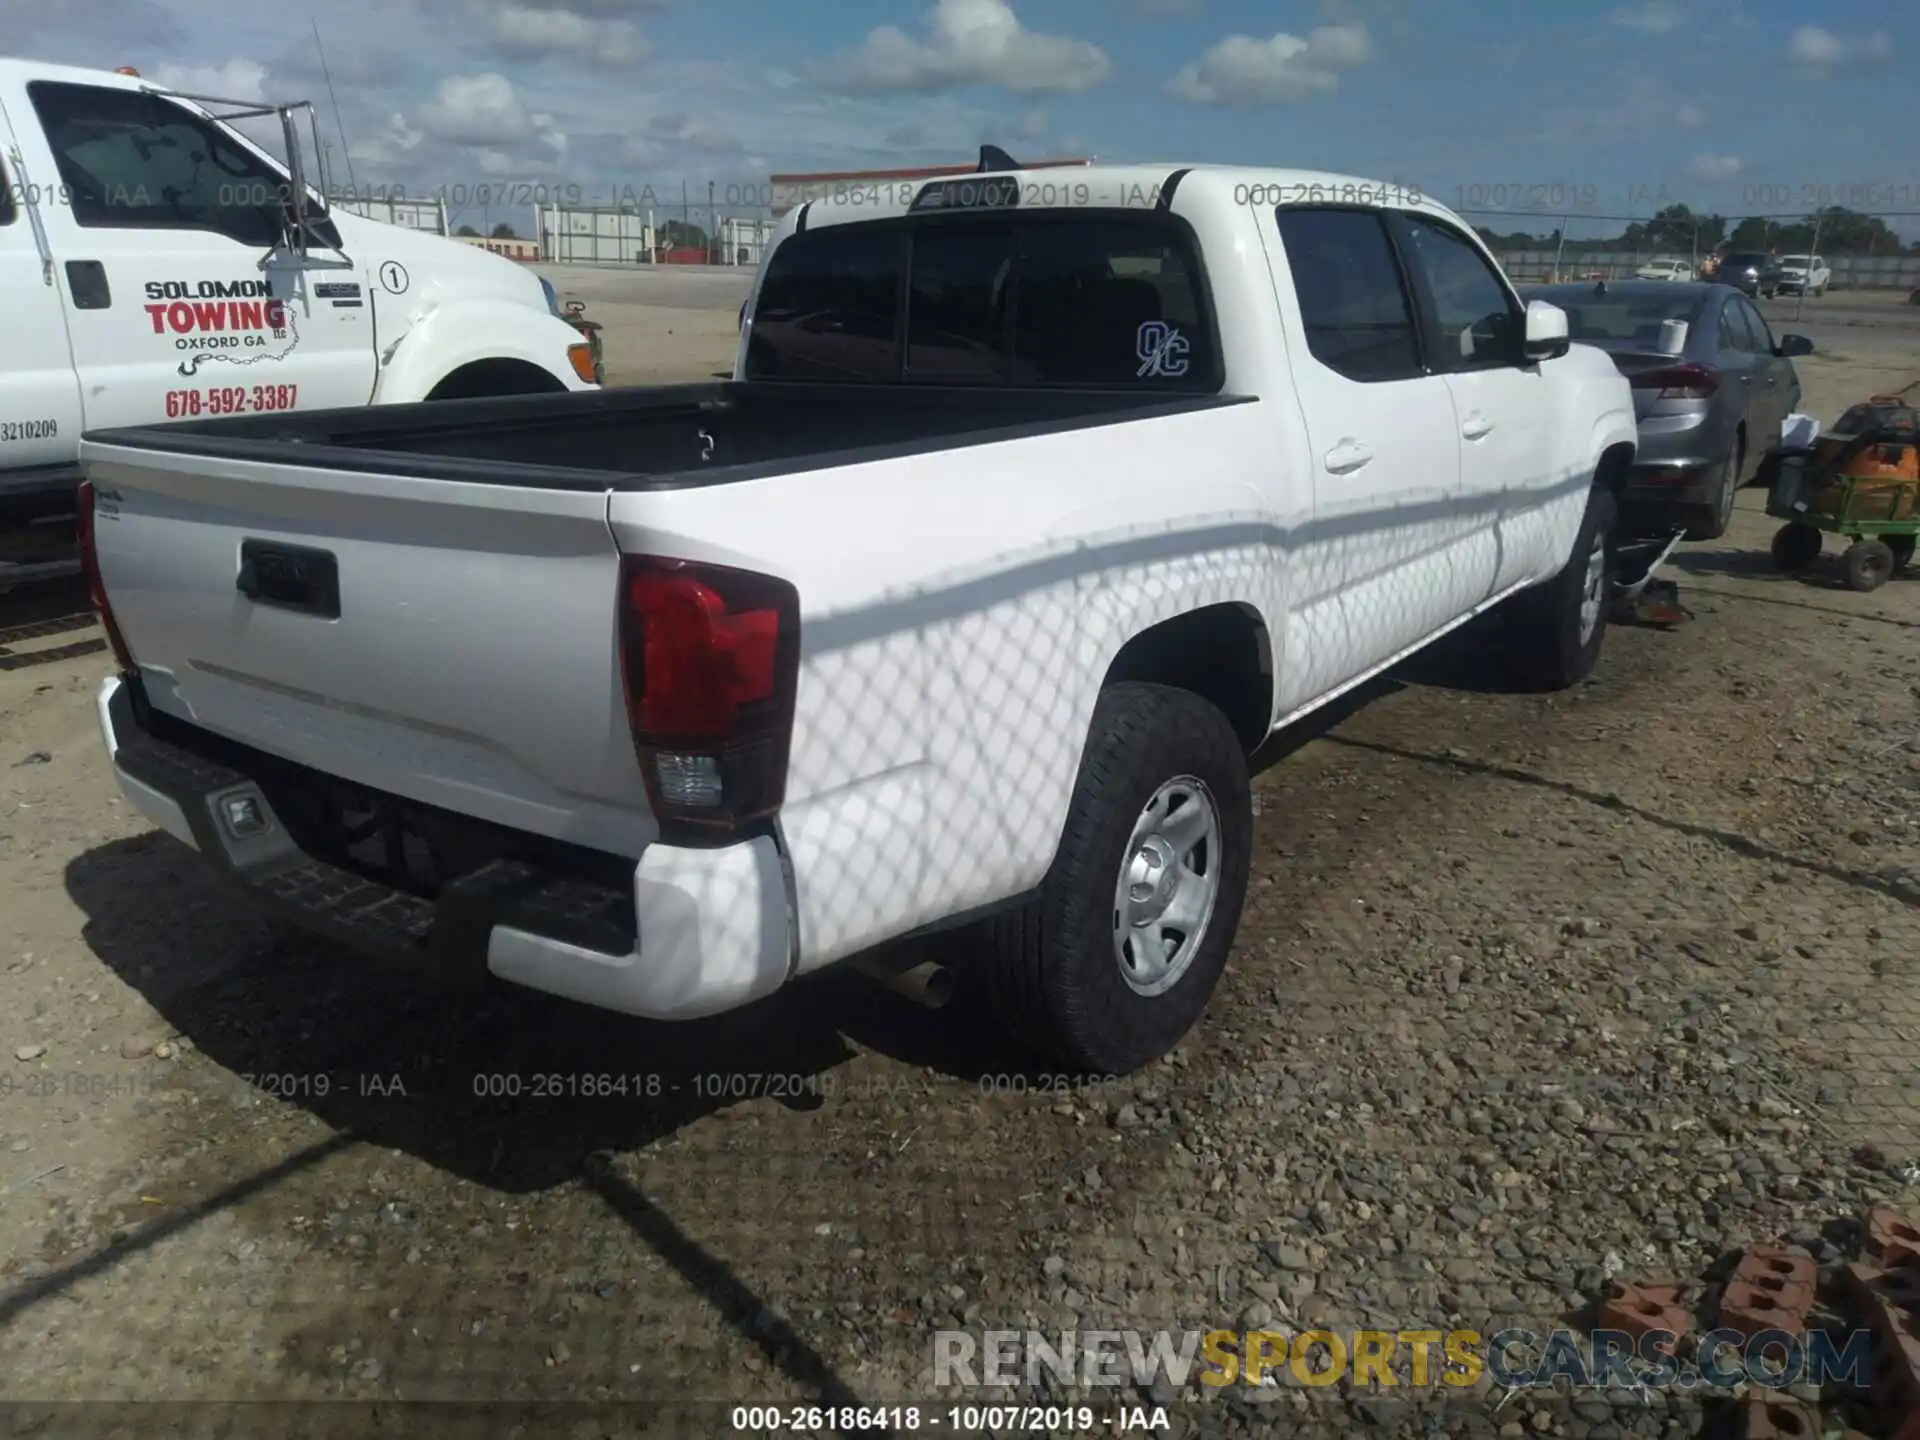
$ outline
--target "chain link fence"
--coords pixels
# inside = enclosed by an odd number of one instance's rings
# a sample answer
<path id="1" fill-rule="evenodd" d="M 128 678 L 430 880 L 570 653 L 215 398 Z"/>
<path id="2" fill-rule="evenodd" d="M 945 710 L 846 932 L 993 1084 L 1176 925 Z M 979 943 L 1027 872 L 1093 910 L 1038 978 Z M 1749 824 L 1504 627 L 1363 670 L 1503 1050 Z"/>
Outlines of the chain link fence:
<path id="1" fill-rule="evenodd" d="M 1752 250 L 1779 256 L 1819 255 L 1831 270 L 1830 289 L 1908 291 L 1920 288 L 1920 212 L 1863 213 L 1843 210 L 1739 217 L 1699 216 L 1669 211 L 1653 217 L 1502 210 L 1459 210 L 1459 214 L 1482 235 L 1516 283 L 1536 283 L 1629 278 L 1655 261 L 1684 261 L 1697 276 L 1717 251 Z"/>

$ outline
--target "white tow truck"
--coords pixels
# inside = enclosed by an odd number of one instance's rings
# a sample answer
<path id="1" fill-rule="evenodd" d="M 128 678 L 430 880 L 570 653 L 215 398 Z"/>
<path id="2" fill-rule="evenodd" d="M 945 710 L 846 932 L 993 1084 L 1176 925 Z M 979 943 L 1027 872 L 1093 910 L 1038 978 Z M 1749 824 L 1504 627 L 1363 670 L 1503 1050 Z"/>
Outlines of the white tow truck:
<path id="1" fill-rule="evenodd" d="M 558 313 L 551 286 L 516 263 L 445 238 L 333 210 L 301 157 L 315 137 L 310 104 L 262 105 L 177 94 L 128 72 L 93 71 L 0 57 L 0 587 L 77 571 L 73 524 L 79 438 L 84 430 L 173 419 L 591 388 L 592 349 Z M 289 160 L 285 164 L 235 126 L 250 121 L 278 125 Z"/>
<path id="2" fill-rule="evenodd" d="M 1474 232 L 1447 209 L 1399 188 L 1319 173 L 1165 166 L 988 174 L 813 201 L 788 217 L 757 278 L 731 382 L 395 409 L 226 418 L 91 434 L 83 445 L 89 575 L 120 669 L 99 694 L 100 725 L 123 793 L 158 825 L 322 934 L 456 979 L 511 982 L 635 1015 L 680 1020 L 745 1005 L 898 938 L 957 925 L 1006 1026 L 1044 1053 L 1090 1072 L 1125 1073 L 1166 1052 L 1199 1017 L 1226 964 L 1254 859 L 1249 756 L 1268 736 L 1478 615 L 1500 608 L 1515 670 L 1550 688 L 1577 684 L 1596 664 L 1605 630 L 1616 508 L 1637 435 L 1629 385 L 1604 352 L 1568 343 L 1565 311 L 1521 300 Z"/>

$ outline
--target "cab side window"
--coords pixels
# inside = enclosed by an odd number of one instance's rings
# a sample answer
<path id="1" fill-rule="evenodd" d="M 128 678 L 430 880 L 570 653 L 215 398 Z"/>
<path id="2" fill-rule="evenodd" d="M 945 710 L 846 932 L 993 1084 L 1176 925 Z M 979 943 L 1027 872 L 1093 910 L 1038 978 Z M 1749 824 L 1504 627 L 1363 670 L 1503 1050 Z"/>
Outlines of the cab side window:
<path id="1" fill-rule="evenodd" d="M 77 225 L 88 228 L 207 230 L 265 249 L 282 241 L 280 208 L 288 192 L 286 180 L 212 125 L 170 100 L 143 92 L 37 80 L 28 86 L 30 98 L 49 140 Z"/>
<path id="2" fill-rule="evenodd" d="M 1401 218 L 1415 265 L 1426 280 L 1438 324 L 1436 363 L 1447 369 L 1471 369 L 1515 365 L 1521 360 L 1523 327 L 1513 297 L 1495 269 L 1472 242 L 1452 228 L 1424 217 L 1407 215 Z"/>
<path id="3" fill-rule="evenodd" d="M 1350 380 L 1373 383 L 1414 378 L 1424 374 L 1412 304 L 1381 215 L 1367 210 L 1304 206 L 1277 210 L 1277 222 L 1301 312 L 1309 351 L 1317 361 Z"/>

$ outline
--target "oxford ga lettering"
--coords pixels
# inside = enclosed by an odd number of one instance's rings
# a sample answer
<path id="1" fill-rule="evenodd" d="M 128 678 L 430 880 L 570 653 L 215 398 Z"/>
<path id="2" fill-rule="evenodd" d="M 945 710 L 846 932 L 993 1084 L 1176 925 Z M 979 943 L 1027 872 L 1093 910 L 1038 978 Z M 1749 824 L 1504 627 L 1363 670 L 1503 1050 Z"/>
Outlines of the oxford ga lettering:
<path id="1" fill-rule="evenodd" d="M 209 280 L 197 282 L 159 281 L 146 283 L 144 308 L 155 335 L 176 335 L 175 347 L 182 350 L 202 350 L 210 348 L 266 348 L 275 341 L 286 341 L 290 329 L 285 302 L 272 298 L 270 284 L 257 280 Z"/>

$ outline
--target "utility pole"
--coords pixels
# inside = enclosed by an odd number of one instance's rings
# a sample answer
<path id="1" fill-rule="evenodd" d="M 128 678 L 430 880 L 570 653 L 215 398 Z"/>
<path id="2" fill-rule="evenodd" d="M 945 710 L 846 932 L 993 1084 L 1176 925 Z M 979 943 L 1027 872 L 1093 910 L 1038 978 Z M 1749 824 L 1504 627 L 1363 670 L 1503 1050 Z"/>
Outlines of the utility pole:
<path id="1" fill-rule="evenodd" d="M 1814 224 L 1811 247 L 1807 259 L 1807 265 L 1803 280 L 1798 292 L 1794 319 L 1796 323 L 1800 320 L 1806 297 L 1807 289 L 1811 282 L 1813 262 L 1819 251 L 1819 244 L 1823 215 L 1822 211 L 1816 210 L 1814 217 Z"/>
<path id="2" fill-rule="evenodd" d="M 715 181 L 709 180 L 709 231 L 708 264 L 715 263 L 715 248 L 718 242 L 718 219 L 715 204 Z"/>

